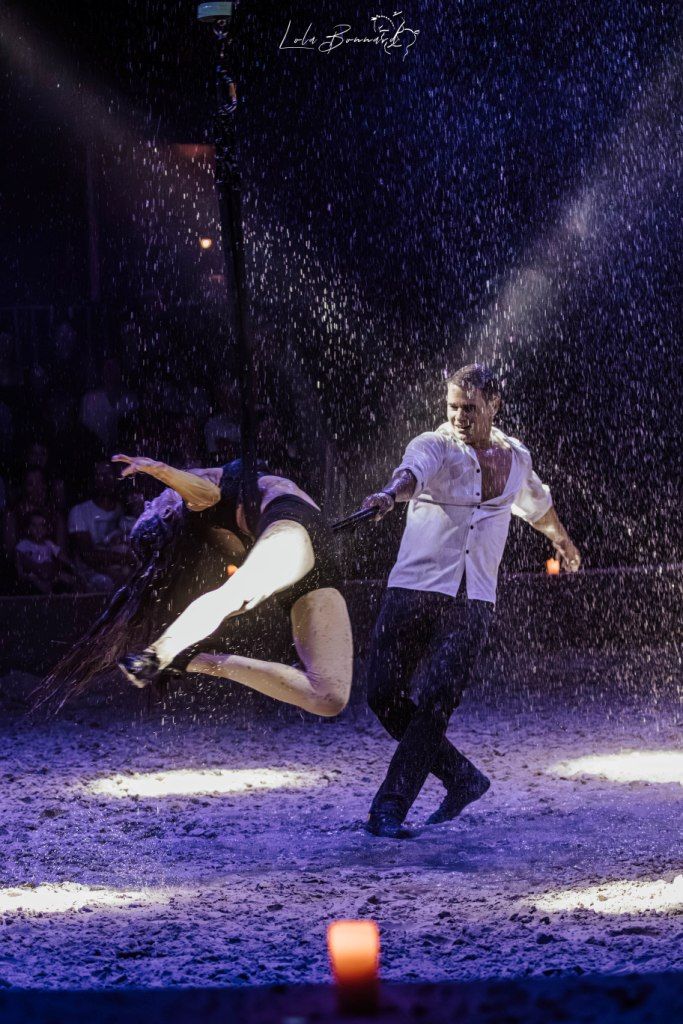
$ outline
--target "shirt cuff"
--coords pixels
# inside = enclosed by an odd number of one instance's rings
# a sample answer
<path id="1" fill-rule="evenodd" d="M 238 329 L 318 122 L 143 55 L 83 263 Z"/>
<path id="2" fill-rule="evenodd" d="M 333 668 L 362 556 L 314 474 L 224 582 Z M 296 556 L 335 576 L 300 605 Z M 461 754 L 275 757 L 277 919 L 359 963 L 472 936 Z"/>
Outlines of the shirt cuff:
<path id="1" fill-rule="evenodd" d="M 407 463 L 403 463 L 394 471 L 397 473 L 407 470 L 411 472 L 415 477 L 417 482 L 412 495 L 411 496 L 411 500 L 424 489 L 424 480 L 423 475 L 419 469 L 413 464 Z"/>
<path id="2" fill-rule="evenodd" d="M 540 508 L 527 516 L 527 522 L 532 525 L 545 516 L 553 505 L 553 501 L 549 486 L 544 484 L 542 486 L 544 492 L 545 500 L 540 503 Z"/>

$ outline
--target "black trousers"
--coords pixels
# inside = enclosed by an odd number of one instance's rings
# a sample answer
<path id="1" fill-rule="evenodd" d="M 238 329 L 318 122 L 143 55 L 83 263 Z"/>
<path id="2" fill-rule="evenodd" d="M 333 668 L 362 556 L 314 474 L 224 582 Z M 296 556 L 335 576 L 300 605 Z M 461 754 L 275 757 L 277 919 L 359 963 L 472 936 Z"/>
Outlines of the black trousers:
<path id="1" fill-rule="evenodd" d="M 450 718 L 470 678 L 477 656 L 486 639 L 494 607 L 491 603 L 435 593 L 390 587 L 385 593 L 374 632 L 368 666 L 368 704 L 392 737 L 399 741 L 385 778 L 372 803 L 371 814 L 390 808 L 404 818 L 431 771 L 449 790 L 466 780 L 475 770 L 471 762 L 448 741 L 445 735 Z M 419 666 L 420 691 L 417 701 L 410 698 L 411 684 Z"/>

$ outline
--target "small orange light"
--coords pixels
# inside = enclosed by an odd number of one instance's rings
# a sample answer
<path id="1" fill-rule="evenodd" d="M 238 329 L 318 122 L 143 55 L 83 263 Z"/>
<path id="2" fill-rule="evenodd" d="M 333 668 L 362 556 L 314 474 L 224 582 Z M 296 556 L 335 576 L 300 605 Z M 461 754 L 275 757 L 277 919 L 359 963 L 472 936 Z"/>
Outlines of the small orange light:
<path id="1" fill-rule="evenodd" d="M 548 575 L 559 575 L 561 566 L 559 560 L 555 558 L 550 558 L 545 562 L 546 567 L 546 571 Z"/>
<path id="2" fill-rule="evenodd" d="M 378 1006 L 378 979 L 380 944 L 379 930 L 376 922 L 369 920 L 341 920 L 333 922 L 328 926 L 327 939 L 330 960 L 336 982 L 339 1007 L 343 1012 L 372 1013 Z"/>
<path id="3" fill-rule="evenodd" d="M 229 564 L 227 567 L 226 572 L 229 577 L 233 575 L 237 572 L 238 568 L 239 567 L 233 564 Z"/>
<path id="4" fill-rule="evenodd" d="M 199 244 L 201 249 L 206 250 L 210 249 L 213 245 L 213 239 L 209 237 L 199 237 Z"/>

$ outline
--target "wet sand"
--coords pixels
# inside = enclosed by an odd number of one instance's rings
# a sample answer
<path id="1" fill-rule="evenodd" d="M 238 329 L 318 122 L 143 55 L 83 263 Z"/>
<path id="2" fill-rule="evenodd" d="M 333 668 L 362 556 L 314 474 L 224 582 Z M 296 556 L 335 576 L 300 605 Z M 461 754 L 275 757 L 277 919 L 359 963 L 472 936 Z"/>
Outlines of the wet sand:
<path id="1" fill-rule="evenodd" d="M 148 711 L 138 695 L 104 703 L 100 693 L 56 722 L 35 724 L 23 717 L 22 702 L 29 680 L 5 679 L 1 726 L 0 915 L 3 943 L 0 983 L 3 987 L 229 986 L 328 981 L 325 926 L 336 917 L 375 917 L 382 933 L 382 974 L 388 981 L 443 980 L 665 971 L 683 967 L 683 879 L 680 684 L 674 648 L 548 655 L 510 668 L 508 678 L 475 682 L 450 724 L 450 736 L 492 779 L 491 791 L 448 826 L 422 828 L 426 817 L 442 797 L 440 784 L 431 779 L 409 816 L 416 836 L 400 842 L 369 837 L 360 826 L 395 744 L 359 706 L 334 721 L 321 721 L 243 694 L 236 685 L 203 684 L 193 705 L 185 698 Z M 675 752 L 652 762 L 618 761 L 622 781 L 552 766 L 588 755 L 621 755 L 632 751 Z"/>

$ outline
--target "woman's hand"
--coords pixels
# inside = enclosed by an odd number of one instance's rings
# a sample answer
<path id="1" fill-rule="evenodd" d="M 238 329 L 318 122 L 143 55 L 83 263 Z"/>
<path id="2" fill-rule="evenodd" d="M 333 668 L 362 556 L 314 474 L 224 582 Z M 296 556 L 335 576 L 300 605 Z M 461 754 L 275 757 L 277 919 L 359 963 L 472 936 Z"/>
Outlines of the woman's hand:
<path id="1" fill-rule="evenodd" d="M 134 475 L 139 472 L 151 474 L 153 470 L 160 465 L 158 461 L 149 458 L 143 457 L 128 456 L 123 454 L 112 455 L 111 461 L 115 463 L 127 463 L 121 474 L 121 479 Z"/>

